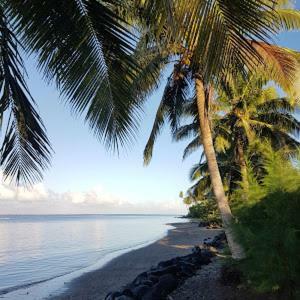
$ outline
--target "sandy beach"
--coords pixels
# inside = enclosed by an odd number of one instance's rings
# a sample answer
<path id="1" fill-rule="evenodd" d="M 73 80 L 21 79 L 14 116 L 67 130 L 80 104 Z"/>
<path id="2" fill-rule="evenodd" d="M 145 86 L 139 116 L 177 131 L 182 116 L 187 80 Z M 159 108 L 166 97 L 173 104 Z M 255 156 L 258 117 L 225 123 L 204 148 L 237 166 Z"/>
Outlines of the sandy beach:
<path id="1" fill-rule="evenodd" d="M 52 300 L 65 300 L 104 299 L 107 294 L 111 291 L 119 290 L 123 286 L 130 282 L 139 274 L 147 270 L 161 261 L 170 259 L 174 257 L 189 254 L 194 246 L 202 244 L 205 238 L 210 238 L 221 232 L 220 228 L 215 230 L 203 228 L 199 228 L 197 223 L 192 222 L 186 223 L 178 223 L 170 224 L 176 228 L 168 231 L 167 236 L 146 247 L 138 249 L 122 255 L 114 259 L 100 269 L 83 275 L 70 283 L 66 291 L 61 296 L 52 297 Z"/>

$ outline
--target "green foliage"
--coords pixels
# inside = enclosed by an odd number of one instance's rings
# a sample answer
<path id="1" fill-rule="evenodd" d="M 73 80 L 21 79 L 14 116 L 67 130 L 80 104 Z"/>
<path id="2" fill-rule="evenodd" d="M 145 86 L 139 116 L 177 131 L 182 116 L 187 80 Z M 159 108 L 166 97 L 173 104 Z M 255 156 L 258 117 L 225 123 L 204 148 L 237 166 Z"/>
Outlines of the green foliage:
<path id="1" fill-rule="evenodd" d="M 300 221 L 299 217 L 300 205 L 300 173 L 293 163 L 287 161 L 283 156 L 282 152 L 274 152 L 270 151 L 267 153 L 268 159 L 265 165 L 266 175 L 260 186 L 254 179 L 250 181 L 248 201 L 236 200 L 241 199 L 240 195 L 241 191 L 236 192 L 233 206 L 235 215 L 238 219 L 238 223 L 234 226 L 237 233 L 247 252 L 247 259 L 240 264 L 240 266 L 248 278 L 250 283 L 257 289 L 261 291 L 277 291 L 284 294 L 284 299 L 293 299 L 299 296 L 300 286 L 300 260 L 299 256 L 300 244 Z"/>
<path id="2" fill-rule="evenodd" d="M 219 211 L 217 207 L 216 202 L 212 199 L 209 200 L 204 200 L 197 203 L 189 207 L 189 210 L 188 217 L 201 219 L 200 220 L 203 222 L 207 222 L 211 224 L 214 224 L 221 225 L 221 221 Z"/>
<path id="3" fill-rule="evenodd" d="M 274 86 L 265 85 L 265 81 L 258 75 L 254 76 L 247 82 L 240 74 L 225 88 L 216 91 L 216 97 L 211 104 L 210 117 L 212 122 L 214 145 L 220 173 L 223 180 L 224 187 L 229 196 L 237 187 L 237 183 L 247 184 L 247 171 L 245 165 L 252 167 L 254 175 L 260 180 L 264 177 L 265 173 L 263 166 L 264 162 L 268 159 L 264 153 L 268 154 L 269 148 L 276 150 L 284 148 L 286 157 L 295 153 L 300 144 L 297 138 L 300 132 L 300 123 L 294 115 L 296 107 L 294 98 L 279 98 Z M 195 151 L 200 149 L 202 142 L 199 130 L 199 121 L 196 101 L 194 98 L 184 104 L 181 119 L 185 120 L 189 116 L 189 123 L 180 127 L 175 131 L 174 138 L 179 141 L 192 138 L 184 152 L 183 159 Z M 191 179 L 194 183 L 190 190 L 194 195 L 194 191 L 205 195 L 212 190 L 206 159 L 201 159 L 191 170 Z"/>

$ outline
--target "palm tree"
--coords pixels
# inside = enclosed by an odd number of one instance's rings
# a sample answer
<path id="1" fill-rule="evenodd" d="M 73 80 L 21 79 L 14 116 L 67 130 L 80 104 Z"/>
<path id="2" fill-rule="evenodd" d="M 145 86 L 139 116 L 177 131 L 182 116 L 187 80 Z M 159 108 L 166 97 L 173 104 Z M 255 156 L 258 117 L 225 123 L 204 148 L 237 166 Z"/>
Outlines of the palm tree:
<path id="1" fill-rule="evenodd" d="M 6 103 L 17 102 L 19 97 L 11 89 L 22 89 L 27 102 L 26 107 L 19 105 L 26 124 L 22 129 L 9 125 L 7 132 L 21 140 L 20 132 L 23 132 L 23 142 L 16 142 L 6 133 L 2 148 L 1 163 L 6 177 L 14 177 L 19 181 L 31 182 L 42 177 L 42 170 L 48 166 L 51 152 L 51 148 L 41 121 L 34 109 L 34 103 L 27 87 L 24 74 L 26 74 L 18 49 L 24 48 L 26 54 L 34 54 L 37 60 L 38 67 L 43 73 L 46 81 L 55 83 L 63 96 L 70 104 L 75 112 L 86 115 L 86 120 L 97 137 L 104 141 L 108 147 L 116 148 L 132 139 L 139 123 L 139 112 L 145 95 L 156 86 L 161 65 L 167 57 L 162 53 L 155 53 L 144 59 L 143 71 L 137 64 L 134 50 L 144 32 L 156 41 L 170 42 L 169 45 L 180 45 L 181 41 L 193 46 L 193 52 L 200 57 L 205 57 L 214 64 L 207 64 L 207 72 L 214 75 L 226 72 L 227 64 L 221 64 L 225 55 L 233 61 L 242 62 L 251 58 L 251 62 L 259 60 L 254 47 L 246 40 L 250 36 L 265 40 L 270 32 L 269 24 L 275 17 L 269 10 L 274 1 L 270 0 L 243 0 L 234 4 L 221 1 L 190 1 L 188 7 L 185 0 L 174 1 L 142 0 L 73 0 L 66 2 L 55 0 L 51 1 L 27 0 L 0 0 L 1 32 L 1 64 L 0 73 L 1 87 L 6 86 L 6 93 L 1 88 L 1 99 Z M 11 105 L 2 105 L 1 116 L 5 113 L 12 116 L 13 124 L 19 123 Z M 208 20 L 207 11 L 213 12 Z M 232 41 L 240 45 L 237 50 Z M 172 53 L 177 53 L 180 49 L 176 47 Z M 215 35 L 209 34 L 213 28 Z M 28 146 L 22 148 L 23 143 Z"/>
<path id="2" fill-rule="evenodd" d="M 269 142 L 274 150 L 285 149 L 288 155 L 295 154 L 300 145 L 296 138 L 300 132 L 300 124 L 293 114 L 297 103 L 291 99 L 285 98 L 279 98 L 275 88 L 271 86 L 262 87 L 262 81 L 258 75 L 247 82 L 240 77 L 237 78 L 230 87 L 226 87 L 213 102 L 213 106 L 211 117 L 213 121 L 213 139 L 215 148 L 217 152 L 217 159 L 222 177 L 229 186 L 229 192 L 234 186 L 234 182 L 242 180 L 245 189 L 248 184 L 247 176 L 246 151 L 256 175 L 260 178 L 261 169 L 258 164 L 254 165 L 257 160 L 257 152 L 256 143 Z M 192 123 L 180 127 L 175 133 L 175 140 L 180 140 L 193 136 L 192 140 L 185 149 L 183 159 L 192 152 L 198 149 L 201 145 L 201 138 L 199 134 L 199 123 L 195 107 L 195 99 L 189 103 L 185 104 L 184 116 L 189 116 L 193 119 Z M 204 181 L 207 173 L 207 162 L 201 162 L 192 170 L 192 178 L 201 176 L 201 180 Z"/>
<path id="3" fill-rule="evenodd" d="M 80 114 L 85 114 L 85 120 L 98 138 L 106 141 L 108 146 L 115 147 L 131 139 L 138 120 L 139 99 L 133 89 L 133 80 L 138 85 L 138 79 L 142 72 L 133 56 L 134 47 L 137 39 L 122 18 L 123 10 L 128 1 L 119 1 L 73 0 L 69 1 L 9 0 L 0 0 L 0 86 L 1 103 L 0 110 L 1 118 L 7 114 L 9 121 L 2 123 L 7 127 L 1 150 L 1 165 L 4 170 L 5 178 L 10 177 L 21 183 L 31 183 L 42 178 L 42 172 L 50 163 L 51 147 L 41 120 L 34 107 L 35 105 L 25 81 L 26 73 L 20 53 L 20 48 L 27 54 L 34 55 L 37 60 L 38 69 L 42 72 L 46 81 L 55 83 L 61 94 L 70 104 L 73 111 Z"/>
<path id="4" fill-rule="evenodd" d="M 240 168 L 241 178 L 245 188 L 247 187 L 247 169 L 245 156 L 245 152 L 249 145 L 255 140 L 268 140 L 271 144 L 274 150 L 278 150 L 284 147 L 290 153 L 295 152 L 299 146 L 299 142 L 296 139 L 300 132 L 300 124 L 297 119 L 293 116 L 296 104 L 294 100 L 285 98 L 279 98 L 276 90 L 272 87 L 262 88 L 261 80 L 258 76 L 247 82 L 237 81 L 231 88 L 225 91 L 224 98 L 221 94 L 219 101 L 225 101 L 228 105 L 230 110 L 222 120 L 221 125 L 229 128 L 232 136 L 227 136 L 228 143 L 234 146 L 234 151 L 236 154 L 236 161 Z"/>
<path id="5" fill-rule="evenodd" d="M 218 35 L 214 30 L 219 31 L 221 26 L 226 27 L 227 24 L 214 24 L 214 14 L 222 9 L 222 4 L 215 0 L 215 5 L 207 8 L 205 17 L 212 21 L 211 27 L 202 26 L 208 31 L 206 35 L 199 29 L 197 21 L 193 24 L 192 34 L 194 38 L 194 43 L 182 43 L 187 46 L 180 52 L 175 48 L 179 54 L 179 58 L 169 79 L 160 105 L 158 110 L 152 131 L 144 153 L 145 163 L 148 163 L 151 158 L 154 141 L 166 119 L 169 119 L 172 130 L 176 130 L 178 123 L 178 117 L 182 109 L 182 99 L 185 101 L 190 87 L 195 87 L 195 92 L 201 136 L 201 140 L 208 165 L 211 182 L 222 218 L 228 241 L 234 258 L 243 258 L 243 250 L 235 241 L 230 228 L 232 217 L 231 211 L 224 190 L 216 158 L 210 125 L 209 114 L 209 108 L 214 91 L 212 86 L 218 86 L 221 78 L 229 81 L 234 75 L 235 70 L 247 72 L 253 65 L 257 65 L 257 60 L 252 61 L 253 57 L 244 47 L 245 43 L 251 48 L 255 48 L 260 60 L 268 71 L 268 76 L 286 88 L 290 87 L 298 64 L 297 54 L 290 50 L 254 40 L 250 36 L 233 45 L 224 45 L 223 51 L 217 48 L 218 43 L 214 44 L 216 48 L 214 52 L 220 55 L 211 60 L 212 56 L 209 52 L 210 41 L 215 41 Z M 281 28 L 290 29 L 299 27 L 299 12 L 293 13 L 290 20 L 280 7 L 275 4 L 274 8 L 280 8 L 280 12 L 273 18 L 268 19 L 271 11 L 260 10 L 261 19 L 267 18 L 270 30 Z M 221 57 L 221 63 L 214 69 L 216 59 L 218 62 Z M 256 29 L 259 30 L 261 24 L 257 23 Z M 202 40 L 200 32 L 207 38 Z M 198 49 L 205 51 L 199 55 Z M 175 52 L 168 54 L 173 57 Z M 230 13 L 226 11 L 224 15 Z M 241 46 L 242 52 L 239 52 Z"/>
<path id="6" fill-rule="evenodd" d="M 97 0 L 73 0 L 66 2 L 55 0 L 41 2 L 37 0 L 1 0 L 1 8 L 10 28 L 16 33 L 26 52 L 37 57 L 39 68 L 43 71 L 45 79 L 56 83 L 62 95 L 70 102 L 73 109 L 78 113 L 85 113 L 87 121 L 97 137 L 105 141 L 106 145 L 116 148 L 131 140 L 137 128 L 141 106 L 145 96 L 157 83 L 156 75 L 160 69 L 160 64 L 145 59 L 147 72 L 143 72 L 135 62 L 134 48 L 139 43 L 133 32 L 138 29 L 138 37 L 145 29 L 148 48 L 157 45 L 162 51 L 156 56 L 159 62 L 175 56 L 181 56 L 181 65 L 188 67 L 195 80 L 199 98 L 199 107 L 205 108 L 204 97 L 207 86 L 228 74 L 229 70 L 245 66 L 245 72 L 273 56 L 285 64 L 275 64 L 272 69 L 272 75 L 283 82 L 283 73 L 287 83 L 294 76 L 294 55 L 286 56 L 273 47 L 269 47 L 267 43 L 269 36 L 276 32 L 279 26 L 287 24 L 293 28 L 298 24 L 289 21 L 291 17 L 287 18 L 274 13 L 273 6 L 277 3 L 272 0 L 256 0 L 226 1 L 218 0 L 200 1 L 170 0 L 166 1 L 154 0 L 115 0 L 111 1 Z M 226 225 L 231 217 L 220 189 L 221 181 L 216 170 L 217 165 L 213 163 L 213 148 L 206 147 L 208 157 L 210 153 L 211 176 L 214 177 L 216 193 L 220 192 L 219 202 L 228 210 L 223 213 Z M 16 146 L 8 148 L 2 155 L 5 174 L 15 176 L 22 163 L 26 167 L 32 166 L 18 156 L 13 166 L 9 167 L 8 153 L 17 153 Z M 132 26 L 121 17 L 132 7 L 134 16 L 138 21 Z M 30 142 L 30 157 L 36 145 Z M 205 145 L 209 145 L 209 131 L 207 126 L 207 136 Z M 37 171 L 31 167 L 28 175 Z M 24 110 L 24 119 L 28 113 Z M 9 58 L 14 54 L 10 51 Z M 148 79 L 143 81 L 144 75 Z M 35 128 L 31 128 L 35 134 Z"/>

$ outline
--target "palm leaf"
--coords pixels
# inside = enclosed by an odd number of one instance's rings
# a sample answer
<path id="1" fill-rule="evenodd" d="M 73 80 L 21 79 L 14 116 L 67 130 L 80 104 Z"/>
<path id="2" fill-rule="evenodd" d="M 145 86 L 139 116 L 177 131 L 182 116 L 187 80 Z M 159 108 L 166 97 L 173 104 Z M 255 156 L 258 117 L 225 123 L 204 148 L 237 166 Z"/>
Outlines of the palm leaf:
<path id="1" fill-rule="evenodd" d="M 252 41 L 253 46 L 262 58 L 263 62 L 263 69 L 260 69 L 260 75 L 265 74 L 265 77 L 269 80 L 273 80 L 278 83 L 281 87 L 287 91 L 289 91 L 293 88 L 294 84 L 294 80 L 299 66 L 299 53 L 290 49 L 264 43 L 260 42 L 256 42 Z"/>
<path id="2" fill-rule="evenodd" d="M 183 104 L 187 101 L 189 88 L 189 73 L 185 69 L 181 69 L 182 65 L 178 64 L 179 65 L 175 65 L 173 72 L 169 78 L 163 94 L 162 99 L 158 108 L 152 129 L 152 130 L 144 150 L 144 164 L 147 165 L 151 160 L 155 141 L 161 130 L 166 121 L 169 122 L 173 135 L 174 135 L 179 126 L 179 122 L 183 109 Z"/>
<path id="3" fill-rule="evenodd" d="M 273 23 L 269 25 L 276 27 L 278 31 L 279 31 L 286 30 L 284 31 L 291 30 L 298 30 L 300 27 L 300 14 L 299 10 L 291 9 L 277 8 L 272 21 Z"/>
<path id="4" fill-rule="evenodd" d="M 26 84 L 24 80 L 24 73 L 25 71 L 22 59 L 19 53 L 20 46 L 16 37 L 12 32 L 3 8 L 0 4 L 0 89 L 1 93 L 0 104 L 0 110 L 1 118 L 7 113 L 9 117 L 5 124 L 7 128 L 1 148 L 1 155 L 0 164 L 3 169 L 5 179 L 9 178 L 17 183 L 31 184 L 42 179 L 42 171 L 46 169 L 50 163 L 51 148 L 49 141 L 46 136 L 44 127 L 41 119 L 34 108 L 34 102 L 29 92 Z"/>
<path id="5" fill-rule="evenodd" d="M 134 137 L 138 122 L 140 105 L 133 95 L 132 86 L 133 82 L 140 72 L 132 57 L 135 42 L 134 36 L 126 29 L 126 25 L 115 12 L 124 5 L 123 1 L 114 0 L 109 2 L 93 0 L 49 1 L 29 0 L 10 0 L 6 2 L 10 10 L 10 15 L 19 34 L 27 52 L 37 56 L 39 68 L 43 71 L 45 79 L 56 83 L 61 93 L 71 104 L 72 109 L 77 113 L 86 115 L 86 120 L 96 136 L 105 141 L 107 146 L 117 148 L 119 144 L 127 143 Z"/>
<path id="6" fill-rule="evenodd" d="M 183 160 L 185 159 L 194 152 L 198 150 L 202 144 L 202 142 L 199 136 L 197 136 L 185 147 L 183 155 Z"/>

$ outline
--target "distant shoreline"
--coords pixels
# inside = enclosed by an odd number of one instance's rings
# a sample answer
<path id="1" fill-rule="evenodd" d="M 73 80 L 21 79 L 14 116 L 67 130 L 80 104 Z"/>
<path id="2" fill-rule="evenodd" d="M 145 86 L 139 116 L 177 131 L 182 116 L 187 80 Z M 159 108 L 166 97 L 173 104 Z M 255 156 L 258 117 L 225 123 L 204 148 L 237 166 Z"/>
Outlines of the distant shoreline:
<path id="1" fill-rule="evenodd" d="M 104 299 L 107 293 L 111 291 L 117 290 L 134 279 L 139 274 L 149 269 L 161 261 L 169 259 L 173 257 L 190 253 L 194 245 L 202 244 L 204 239 L 209 237 L 213 237 L 223 230 L 217 229 L 215 230 L 198 227 L 198 223 L 192 222 L 176 223 L 169 224 L 176 228 L 169 230 L 167 235 L 163 238 L 145 247 L 135 250 L 133 250 L 115 258 L 98 270 L 85 274 L 75 279 L 67 286 L 67 290 L 61 295 L 50 298 L 52 300 L 65 300 L 70 299 L 74 300 L 87 299 Z"/>

